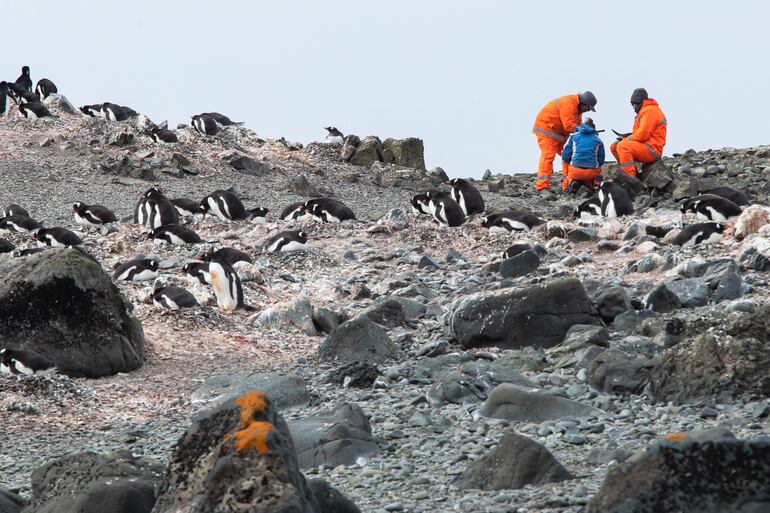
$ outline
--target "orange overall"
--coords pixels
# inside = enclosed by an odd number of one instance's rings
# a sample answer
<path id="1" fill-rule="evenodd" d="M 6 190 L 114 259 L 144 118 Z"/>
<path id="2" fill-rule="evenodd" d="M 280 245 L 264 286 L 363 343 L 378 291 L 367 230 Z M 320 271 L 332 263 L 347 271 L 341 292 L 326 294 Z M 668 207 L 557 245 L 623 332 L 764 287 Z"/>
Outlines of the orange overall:
<path id="1" fill-rule="evenodd" d="M 571 132 L 582 123 L 582 115 L 579 111 L 579 94 L 574 94 L 561 97 L 550 102 L 538 112 L 532 132 L 537 136 L 538 145 L 541 151 L 537 175 L 536 188 L 538 190 L 550 188 L 553 171 L 553 164 L 556 154 L 561 155 L 563 146 Z M 566 181 L 568 165 L 563 163 L 562 174 Z"/>
<path id="2" fill-rule="evenodd" d="M 633 127 L 633 134 L 611 145 L 610 150 L 615 157 L 621 169 L 632 176 L 636 176 L 636 168 L 634 162 L 649 163 L 657 161 L 661 158 L 666 141 L 667 129 L 667 121 L 657 102 L 653 99 L 648 99 L 643 102 L 642 107 L 635 119 Z"/>

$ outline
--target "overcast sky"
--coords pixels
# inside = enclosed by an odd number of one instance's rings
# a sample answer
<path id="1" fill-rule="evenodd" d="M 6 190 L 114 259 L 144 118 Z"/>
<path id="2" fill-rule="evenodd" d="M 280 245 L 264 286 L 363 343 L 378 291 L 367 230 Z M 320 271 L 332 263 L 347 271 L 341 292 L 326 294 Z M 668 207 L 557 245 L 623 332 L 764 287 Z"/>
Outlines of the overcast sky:
<path id="1" fill-rule="evenodd" d="M 111 101 L 130 106 L 158 121 L 189 122 L 190 115 L 205 111 L 220 111 L 264 136 L 307 142 L 324 138 L 323 126 L 335 125 L 345 133 L 397 138 L 417 135 L 425 141 L 427 167 L 442 166 L 450 176 L 480 176 L 487 167 L 494 172 L 535 172 L 539 152 L 531 130 L 536 112 L 550 99 L 590 88 L 599 100 L 594 118 L 599 128 L 629 130 L 634 116 L 628 100 L 633 88 L 644 87 L 659 101 L 669 121 L 668 155 L 685 150 L 770 144 L 770 64 L 769 7 L 762 1 L 529 1 L 389 0 L 385 2 L 318 0 L 261 2 L 134 0 L 127 2 L 37 0 L 4 4 L 2 67 L 5 79 L 15 79 L 22 64 L 31 65 L 33 81 L 49 77 L 75 105 Z"/>

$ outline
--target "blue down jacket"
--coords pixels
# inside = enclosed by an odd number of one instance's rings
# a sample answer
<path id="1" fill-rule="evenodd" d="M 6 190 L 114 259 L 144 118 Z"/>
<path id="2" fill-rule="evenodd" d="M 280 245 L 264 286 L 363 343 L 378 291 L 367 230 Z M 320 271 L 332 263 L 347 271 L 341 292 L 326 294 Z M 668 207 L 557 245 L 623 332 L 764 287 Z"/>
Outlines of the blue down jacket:
<path id="1" fill-rule="evenodd" d="M 604 146 L 595 129 L 585 124 L 581 124 L 571 135 L 566 144 L 562 152 L 562 160 L 576 167 L 588 169 L 600 167 L 605 162 L 605 151 Z"/>

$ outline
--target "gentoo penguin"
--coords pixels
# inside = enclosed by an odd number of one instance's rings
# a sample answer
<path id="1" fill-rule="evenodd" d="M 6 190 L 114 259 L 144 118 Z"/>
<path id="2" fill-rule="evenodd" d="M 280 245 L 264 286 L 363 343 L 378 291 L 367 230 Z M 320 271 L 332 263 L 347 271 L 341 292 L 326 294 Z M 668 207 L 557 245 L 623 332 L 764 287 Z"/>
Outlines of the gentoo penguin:
<path id="1" fill-rule="evenodd" d="M 97 226 L 109 223 L 117 222 L 117 218 L 113 212 L 104 206 L 96 204 L 94 205 L 87 205 L 79 201 L 73 204 L 73 209 L 75 221 L 78 224 L 85 226 Z"/>
<path id="2" fill-rule="evenodd" d="M 11 242 L 5 239 L 0 238 L 0 253 L 6 253 L 13 252 L 16 248 L 14 244 Z"/>
<path id="3" fill-rule="evenodd" d="M 165 224 L 153 229 L 151 229 L 148 236 L 156 240 L 161 240 L 174 245 L 181 245 L 195 243 L 201 243 L 202 240 L 198 234 L 188 228 L 185 227 L 178 224 Z"/>
<path id="4" fill-rule="evenodd" d="M 38 228 L 34 233 L 36 239 L 42 244 L 53 247 L 65 247 L 74 246 L 82 244 L 82 240 L 74 232 L 62 227 L 54 227 L 50 228 Z"/>
<path id="5" fill-rule="evenodd" d="M 4 348 L 0 350 L 0 373 L 9 374 L 40 375 L 45 375 L 50 374 L 56 371 L 54 364 L 40 354 L 27 350 L 17 350 Z"/>
<path id="6" fill-rule="evenodd" d="M 28 103 L 23 103 L 19 104 L 18 108 L 22 116 L 32 119 L 39 118 L 48 117 L 52 116 L 52 115 L 45 105 L 39 102 L 32 102 Z"/>
<path id="7" fill-rule="evenodd" d="M 203 260 L 208 261 L 215 259 L 223 260 L 235 268 L 238 263 L 243 262 L 252 263 L 252 258 L 248 253 L 229 247 L 224 247 L 203 255 Z"/>
<path id="8" fill-rule="evenodd" d="M 35 89 L 36 93 L 40 96 L 41 100 L 45 100 L 49 96 L 52 94 L 58 93 L 58 90 L 55 84 L 49 79 L 44 78 L 39 80 L 37 84 Z"/>
<path id="9" fill-rule="evenodd" d="M 484 212 L 485 206 L 483 198 L 479 191 L 467 180 L 460 178 L 455 178 L 448 181 L 447 183 L 452 186 L 451 191 L 451 196 L 459 205 L 467 217 L 469 217 L 475 214 L 480 214 Z"/>
<path id="10" fill-rule="evenodd" d="M 7 216 L 20 215 L 26 217 L 30 217 L 28 212 L 24 208 L 20 206 L 15 204 L 11 204 L 4 209 L 3 215 L 7 217 Z"/>
<path id="11" fill-rule="evenodd" d="M 741 211 L 740 207 L 730 200 L 723 197 L 711 194 L 705 194 L 686 200 L 681 207 L 681 211 L 683 215 L 689 212 L 693 212 L 700 218 L 709 221 L 722 222 L 740 215 Z"/>
<path id="12" fill-rule="evenodd" d="M 718 186 L 700 191 L 700 194 L 713 194 L 727 199 L 739 206 L 744 206 L 749 205 L 751 200 L 748 195 L 743 192 L 728 186 Z"/>
<path id="13" fill-rule="evenodd" d="M 268 208 L 262 207 L 256 207 L 258 208 L 249 209 L 247 212 L 247 218 L 251 223 L 256 224 L 263 224 L 267 221 L 267 216 L 270 211 Z"/>
<path id="14" fill-rule="evenodd" d="M 601 216 L 601 203 L 596 195 L 589 199 L 583 202 L 574 209 L 573 213 L 573 217 L 576 219 L 582 218 L 585 215 Z"/>
<path id="15" fill-rule="evenodd" d="M 344 144 L 344 137 L 343 133 L 339 131 L 336 127 L 323 127 L 328 133 L 326 137 L 325 142 L 329 144 Z"/>
<path id="16" fill-rule="evenodd" d="M 531 245 L 527 243 L 523 243 L 519 242 L 521 243 L 516 243 L 511 246 L 503 253 L 502 258 L 507 259 L 511 258 L 525 251 L 532 249 Z"/>
<path id="17" fill-rule="evenodd" d="M 31 79 L 29 66 L 22 66 L 22 74 L 16 79 L 15 83 L 23 86 L 26 90 L 31 92 L 33 84 Z"/>
<path id="18" fill-rule="evenodd" d="M 244 304 L 242 285 L 236 272 L 228 262 L 222 258 L 212 258 L 209 264 L 210 283 L 217 301 L 218 306 L 221 310 L 231 312 L 237 308 L 248 308 Z"/>
<path id="19" fill-rule="evenodd" d="M 41 97 L 37 93 L 33 93 L 29 91 L 23 90 L 17 94 L 17 98 L 19 103 L 41 103 Z"/>
<path id="20" fill-rule="evenodd" d="M 184 288 L 178 287 L 160 287 L 155 290 L 152 295 L 153 304 L 158 307 L 173 310 L 179 310 L 185 308 L 191 308 L 199 306 L 198 302 L 192 294 Z"/>
<path id="21" fill-rule="evenodd" d="M 134 223 L 141 224 L 154 228 L 167 224 L 178 224 L 179 220 L 179 215 L 176 207 L 163 193 L 158 187 L 152 187 L 143 194 L 138 203 L 134 215 Z"/>
<path id="22" fill-rule="evenodd" d="M 225 126 L 240 126 L 244 124 L 243 122 L 236 122 L 232 121 L 229 117 L 217 112 L 209 112 L 205 113 L 201 113 L 200 116 L 207 116 L 214 119 L 218 124 Z"/>
<path id="23" fill-rule="evenodd" d="M 205 215 L 210 212 L 223 221 L 228 222 L 232 220 L 241 220 L 247 218 L 247 213 L 243 204 L 240 200 L 234 193 L 224 190 L 217 190 L 202 199 L 200 203 L 200 211 Z"/>
<path id="24" fill-rule="evenodd" d="M 171 201 L 180 215 L 185 216 L 192 216 L 201 212 L 200 207 L 200 203 L 196 201 L 186 198 L 178 198 L 170 200 Z"/>
<path id="25" fill-rule="evenodd" d="M 154 279 L 158 277 L 159 261 L 149 258 L 141 258 L 127 261 L 119 265 L 115 270 L 113 274 L 113 279 L 123 281 L 142 281 Z"/>
<path id="26" fill-rule="evenodd" d="M 210 116 L 206 115 L 197 115 L 192 117 L 192 126 L 200 133 L 204 135 L 215 135 L 219 132 L 219 128 L 214 118 Z"/>
<path id="27" fill-rule="evenodd" d="M 322 222 L 339 222 L 347 220 L 356 220 L 355 212 L 342 202 L 338 200 L 330 198 L 316 198 L 305 202 L 305 208 L 314 218 Z"/>
<path id="28" fill-rule="evenodd" d="M 431 191 L 427 193 L 429 202 L 429 208 L 433 215 L 434 219 L 442 225 L 450 227 L 454 227 L 462 225 L 466 220 L 466 216 L 462 209 L 457 203 L 449 194 L 439 191 Z"/>
<path id="29" fill-rule="evenodd" d="M 480 226 L 488 229 L 490 233 L 507 233 L 511 231 L 525 231 L 530 230 L 545 223 L 545 221 L 532 214 L 526 212 L 510 210 L 500 213 L 487 215 L 480 220 Z"/>
<path id="30" fill-rule="evenodd" d="M 307 243 L 309 238 L 308 233 L 303 230 L 296 230 L 294 231 L 284 231 L 277 234 L 272 237 L 266 242 L 264 247 L 267 252 L 282 252 L 287 253 L 305 251 L 308 247 Z"/>
<path id="31" fill-rule="evenodd" d="M 22 98 L 30 98 L 26 95 L 32 93 L 23 86 L 14 82 L 10 83 L 6 82 L 8 89 L 8 94 L 11 99 L 17 104 L 22 103 Z"/>
<path id="32" fill-rule="evenodd" d="M 410 200 L 412 211 L 415 215 L 432 215 L 432 212 L 430 211 L 429 204 L 428 194 L 426 191 L 425 193 L 421 193 L 414 196 Z M 433 190 L 428 192 L 434 192 Z"/>
<path id="33" fill-rule="evenodd" d="M 151 136 L 155 142 L 174 143 L 179 142 L 177 137 L 175 133 L 167 128 L 161 128 L 157 127 L 152 129 Z"/>
<path id="34" fill-rule="evenodd" d="M 99 118 L 105 118 L 103 113 L 101 104 L 94 104 L 92 105 L 86 105 L 79 108 L 80 111 L 87 116 Z"/>
<path id="35" fill-rule="evenodd" d="M 709 244 L 720 241 L 723 237 L 724 225 L 720 223 L 708 222 L 706 223 L 700 223 L 686 226 L 681 231 L 672 241 L 672 243 L 683 247 L 701 244 Z"/>
<path id="36" fill-rule="evenodd" d="M 296 220 L 311 219 L 312 217 L 305 207 L 305 201 L 299 201 L 291 204 L 284 208 L 280 215 L 280 220 L 287 221 L 292 220 Z"/>
<path id="37" fill-rule="evenodd" d="M 209 262 L 199 262 L 195 261 L 193 262 L 189 262 L 183 265 L 180 271 L 196 278 L 202 285 L 211 284 L 211 279 L 209 269 Z"/>
<path id="38" fill-rule="evenodd" d="M 22 233 L 30 233 L 41 227 L 41 224 L 32 218 L 18 214 L 13 215 L 0 218 L 0 229 L 5 230 Z"/>
<path id="39" fill-rule="evenodd" d="M 634 214 L 633 204 L 627 192 L 620 186 L 612 181 L 608 180 L 602 182 L 599 188 L 598 196 L 601 206 L 601 211 L 603 216 L 609 218 L 619 217 Z"/>
<path id="40" fill-rule="evenodd" d="M 124 121 L 131 117 L 129 111 L 133 111 L 133 109 L 127 109 L 119 105 L 110 102 L 106 102 L 102 104 L 101 111 L 104 118 L 110 121 Z"/>

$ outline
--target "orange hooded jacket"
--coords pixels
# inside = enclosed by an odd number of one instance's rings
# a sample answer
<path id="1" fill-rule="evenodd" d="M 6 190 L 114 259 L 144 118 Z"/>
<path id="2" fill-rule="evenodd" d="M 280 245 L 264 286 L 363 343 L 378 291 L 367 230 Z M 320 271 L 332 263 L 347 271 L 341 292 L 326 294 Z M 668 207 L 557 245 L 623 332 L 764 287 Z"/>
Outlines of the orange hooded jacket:
<path id="1" fill-rule="evenodd" d="M 573 130 L 582 123 L 582 115 L 579 111 L 579 94 L 567 95 L 551 101 L 546 106 L 541 109 L 536 118 L 534 127 L 532 132 L 539 136 L 545 136 L 557 140 L 564 143 Z"/>
<path id="2" fill-rule="evenodd" d="M 641 109 L 635 118 L 633 128 L 633 132 L 629 139 L 637 142 L 646 144 L 656 155 L 657 159 L 661 157 L 666 142 L 667 130 L 667 120 L 657 101 L 653 99 L 648 99 L 643 102 Z"/>

